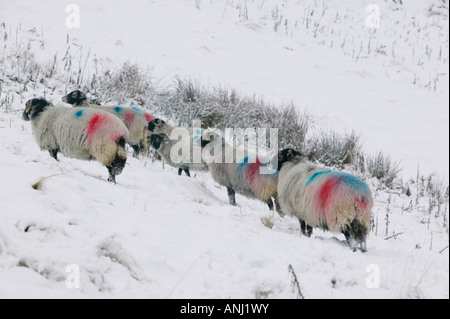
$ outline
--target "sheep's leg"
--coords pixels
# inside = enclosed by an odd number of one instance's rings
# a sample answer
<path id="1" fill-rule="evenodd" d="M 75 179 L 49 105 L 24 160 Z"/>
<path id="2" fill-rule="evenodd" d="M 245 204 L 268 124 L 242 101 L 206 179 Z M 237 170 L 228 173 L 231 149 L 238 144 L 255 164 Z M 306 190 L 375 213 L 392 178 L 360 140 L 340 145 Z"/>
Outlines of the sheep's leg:
<path id="1" fill-rule="evenodd" d="M 354 252 L 356 252 L 356 241 L 354 237 L 354 235 L 350 230 L 346 229 L 347 230 L 343 231 L 344 234 L 348 244 L 350 248 Z"/>
<path id="2" fill-rule="evenodd" d="M 366 252 L 367 250 L 366 240 L 364 239 L 365 240 L 360 243 L 360 247 L 362 252 Z"/>
<path id="3" fill-rule="evenodd" d="M 112 166 L 107 166 L 108 172 L 109 172 L 109 176 L 108 181 L 113 182 L 116 184 L 116 181 L 115 176 L 121 174 L 126 163 L 126 158 L 123 158 L 119 156 L 116 157 L 116 158 L 111 165 Z"/>
<path id="4" fill-rule="evenodd" d="M 191 177 L 190 172 L 189 166 L 185 165 L 183 165 L 179 167 L 178 171 L 178 175 L 181 176 L 183 171 L 185 172 L 188 177 Z"/>
<path id="5" fill-rule="evenodd" d="M 116 184 L 115 173 L 114 175 L 113 168 L 109 166 L 110 167 L 107 167 L 109 174 L 108 181 L 110 182 L 114 182 L 112 183 Z"/>
<path id="6" fill-rule="evenodd" d="M 299 218 L 300 225 L 302 234 L 308 237 L 312 237 L 311 236 L 313 232 L 313 228 L 309 225 L 303 220 Z"/>
<path id="7" fill-rule="evenodd" d="M 58 149 L 53 149 L 49 150 L 50 155 L 56 160 L 58 161 L 57 155 L 58 153 Z"/>
<path id="8" fill-rule="evenodd" d="M 272 198 L 267 202 L 268 208 L 269 206 L 270 211 L 273 211 L 275 207 L 274 203 L 272 199 Z"/>
<path id="9" fill-rule="evenodd" d="M 235 190 L 231 187 L 227 187 L 227 189 L 229 200 L 230 205 L 235 206 L 237 206 L 235 196 Z"/>
<path id="10" fill-rule="evenodd" d="M 135 158 L 139 158 L 140 150 L 140 146 L 138 145 L 131 145 L 131 146 L 133 150 L 133 157 Z"/>

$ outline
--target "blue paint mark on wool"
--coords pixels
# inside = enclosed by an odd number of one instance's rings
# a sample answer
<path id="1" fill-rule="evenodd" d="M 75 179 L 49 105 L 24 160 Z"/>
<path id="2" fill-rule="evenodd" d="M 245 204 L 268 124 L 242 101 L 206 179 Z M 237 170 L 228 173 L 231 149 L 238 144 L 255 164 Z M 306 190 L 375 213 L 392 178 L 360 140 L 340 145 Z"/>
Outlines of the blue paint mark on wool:
<path id="1" fill-rule="evenodd" d="M 80 118 L 82 116 L 84 112 L 83 110 L 80 110 L 76 112 L 75 115 L 76 119 Z"/>
<path id="2" fill-rule="evenodd" d="M 366 183 L 360 179 L 355 176 L 351 174 L 341 172 L 338 174 L 342 181 L 349 185 L 354 189 L 360 192 L 362 192 L 366 194 L 370 194 L 370 189 Z"/>
<path id="3" fill-rule="evenodd" d="M 139 113 L 143 113 L 144 112 L 140 109 L 135 107 L 131 107 L 131 109 Z"/>
<path id="4" fill-rule="evenodd" d="M 325 174 L 327 174 L 333 172 L 329 170 L 327 171 L 320 171 L 313 174 L 308 180 L 306 184 L 307 185 L 308 185 L 312 182 L 319 176 Z"/>
<path id="5" fill-rule="evenodd" d="M 192 141 L 194 142 L 198 140 L 201 136 L 201 129 L 196 129 L 193 135 Z"/>
<path id="6" fill-rule="evenodd" d="M 242 175 L 242 172 L 246 164 L 248 164 L 249 160 L 249 158 L 247 157 L 245 157 L 244 160 L 239 166 L 236 173 L 237 173 L 237 177 L 238 176 Z"/>
<path id="7" fill-rule="evenodd" d="M 114 110 L 116 113 L 120 113 L 122 109 L 121 107 L 117 106 L 114 108 Z"/>

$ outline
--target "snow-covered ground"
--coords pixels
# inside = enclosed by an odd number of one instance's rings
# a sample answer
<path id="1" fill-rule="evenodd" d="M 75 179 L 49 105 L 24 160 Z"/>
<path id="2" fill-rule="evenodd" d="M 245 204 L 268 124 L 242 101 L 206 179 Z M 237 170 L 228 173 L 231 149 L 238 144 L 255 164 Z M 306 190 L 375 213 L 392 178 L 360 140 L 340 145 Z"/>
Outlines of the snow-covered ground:
<path id="1" fill-rule="evenodd" d="M 293 265 L 305 298 L 449 298 L 449 249 L 443 250 L 448 244 L 448 206 L 428 212 L 429 198 L 417 196 L 414 185 L 411 197 L 381 188 L 376 180 L 368 181 L 375 195 L 374 228 L 369 238 L 367 254 L 353 253 L 345 246 L 343 236 L 317 231 L 311 239 L 300 237 L 298 221 L 288 217 L 281 219 L 261 203 L 238 196 L 239 207 L 229 207 L 226 190 L 214 183 L 207 173 L 198 173 L 194 178 L 178 177 L 173 169 L 145 157 L 139 160 L 130 158 L 116 186 L 106 182 L 107 170 L 95 162 L 88 163 L 62 157 L 57 163 L 38 148 L 31 133 L 31 125 L 20 120 L 24 103 L 28 98 L 45 95 L 57 103 L 66 89 L 64 81 L 57 83 L 54 91 L 41 92 L 43 85 L 28 84 L 26 92 L 8 76 L 1 78 L 0 102 L 9 101 L 10 109 L 0 111 L 0 297 L 101 297 L 164 298 L 294 298 L 288 266 Z M 188 75 L 210 85 L 226 84 L 248 95 L 256 94 L 276 103 L 291 101 L 311 114 L 316 128 L 348 132 L 354 129 L 362 134 L 366 151 L 382 151 L 401 163 L 405 180 L 415 176 L 419 164 L 422 175 L 437 171 L 448 182 L 449 153 L 448 36 L 448 2 L 443 10 L 432 6 L 443 1 L 404 2 L 400 7 L 392 1 L 380 1 L 381 27 L 374 33 L 365 27 L 366 4 L 355 5 L 348 1 L 305 1 L 301 3 L 277 0 L 265 1 L 115 1 L 43 1 L 17 0 L 0 3 L 0 28 L 7 36 L 0 40 L 0 60 L 10 47 L 30 44 L 37 59 L 47 64 L 56 54 L 60 65 L 69 45 L 81 57 L 72 64 L 81 65 L 87 60 L 86 74 L 92 72 L 94 56 L 100 67 L 115 68 L 125 61 L 153 67 L 153 75 L 164 85 L 171 82 L 175 75 Z M 66 27 L 67 4 L 78 4 L 80 11 L 80 29 L 70 29 Z M 71 265 L 76 265 L 80 273 L 80 288 L 70 289 L 65 282 L 73 273 Z M 30 186 L 39 179 L 51 176 L 38 191 Z M 403 234 L 388 240 L 384 238 L 397 233 Z M 273 27 L 281 20 L 276 33 Z"/>

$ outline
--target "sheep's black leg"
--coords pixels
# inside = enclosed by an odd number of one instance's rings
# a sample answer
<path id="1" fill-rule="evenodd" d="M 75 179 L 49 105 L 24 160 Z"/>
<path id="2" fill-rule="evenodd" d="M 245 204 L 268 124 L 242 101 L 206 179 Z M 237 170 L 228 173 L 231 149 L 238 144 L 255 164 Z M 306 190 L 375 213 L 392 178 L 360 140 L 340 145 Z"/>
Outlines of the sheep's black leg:
<path id="1" fill-rule="evenodd" d="M 191 178 L 189 166 L 185 165 L 183 165 L 179 167 L 178 171 L 178 175 L 180 175 L 181 177 L 183 170 L 189 178 L 190 176 Z"/>
<path id="2" fill-rule="evenodd" d="M 109 172 L 109 176 L 108 181 L 113 182 L 116 184 L 116 181 L 115 176 L 121 174 L 126 163 L 126 158 L 124 158 L 117 156 L 116 158 L 111 165 L 112 166 L 107 166 L 108 172 Z"/>
<path id="3" fill-rule="evenodd" d="M 348 244 L 350 248 L 354 252 L 356 252 L 356 242 L 353 234 L 347 227 L 347 229 L 343 231 L 343 235 L 344 234 Z"/>
<path id="4" fill-rule="evenodd" d="M 365 240 L 360 243 L 360 247 L 362 252 L 366 252 L 367 250 L 366 240 L 364 239 Z"/>
<path id="5" fill-rule="evenodd" d="M 227 187 L 227 189 L 229 200 L 230 205 L 236 206 L 235 191 L 232 187 Z"/>
<path id="6" fill-rule="evenodd" d="M 134 158 L 138 158 L 140 153 L 140 146 L 138 145 L 131 145 L 131 146 L 133 150 L 133 156 Z"/>
<path id="7" fill-rule="evenodd" d="M 273 211 L 275 206 L 273 200 L 271 199 L 267 202 L 268 208 L 269 206 L 270 211 Z"/>
<path id="8" fill-rule="evenodd" d="M 108 166 L 110 167 L 107 167 L 109 174 L 108 180 L 109 182 L 113 182 L 115 185 L 116 183 L 115 175 L 113 171 L 114 171 L 112 167 Z"/>
<path id="9" fill-rule="evenodd" d="M 303 220 L 299 218 L 300 225 L 302 234 L 308 237 L 312 237 L 311 236 L 313 232 L 313 228 L 309 225 Z"/>
<path id="10" fill-rule="evenodd" d="M 49 150 L 50 155 L 56 160 L 58 161 L 57 155 L 58 153 L 58 149 L 53 149 Z"/>

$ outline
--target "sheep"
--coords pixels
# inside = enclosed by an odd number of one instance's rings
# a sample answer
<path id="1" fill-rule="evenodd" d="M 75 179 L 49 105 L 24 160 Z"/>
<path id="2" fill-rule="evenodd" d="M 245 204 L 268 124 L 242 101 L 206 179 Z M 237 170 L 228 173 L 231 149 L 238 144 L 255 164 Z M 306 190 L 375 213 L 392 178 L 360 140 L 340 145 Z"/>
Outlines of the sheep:
<path id="1" fill-rule="evenodd" d="M 189 178 L 191 177 L 190 170 L 192 169 L 196 171 L 207 171 L 208 167 L 205 162 L 201 160 L 202 152 L 200 145 L 193 141 L 188 130 L 178 129 L 171 131 L 177 136 L 177 131 L 180 132 L 178 136 L 182 136 L 181 140 L 170 139 L 165 133 L 157 134 L 152 134 L 150 137 L 150 143 L 152 146 L 158 153 L 169 165 L 178 169 L 178 175 L 182 175 L 183 170 Z M 198 155 L 196 160 L 195 153 L 199 154 Z M 174 153 L 174 149 L 179 151 Z"/>
<path id="2" fill-rule="evenodd" d="M 155 118 L 147 113 L 137 108 L 132 107 L 110 106 L 101 106 L 97 104 L 92 104 L 92 100 L 88 99 L 85 93 L 79 90 L 75 90 L 62 98 L 63 102 L 73 105 L 75 107 L 90 107 L 111 113 L 115 115 L 124 122 L 129 131 L 129 138 L 126 142 L 133 148 L 133 157 L 137 158 L 142 150 L 149 149 L 148 139 L 147 138 L 150 134 L 147 130 L 148 124 L 148 120 L 152 120 Z"/>
<path id="3" fill-rule="evenodd" d="M 201 128 L 180 128 L 169 125 L 164 121 L 158 118 L 148 123 L 148 130 L 152 132 L 150 139 L 150 144 L 157 152 L 169 165 L 178 169 L 178 174 L 182 175 L 183 170 L 189 178 L 190 176 L 190 169 L 197 171 L 208 171 L 208 166 L 201 159 Z M 183 152 L 180 157 L 179 154 L 171 154 L 172 148 L 178 144 L 182 149 L 186 150 L 189 149 L 189 152 Z M 170 139 L 171 135 L 173 139 L 178 136 L 182 136 L 181 141 Z M 194 154 L 198 154 L 199 155 L 197 160 L 195 159 Z"/>
<path id="4" fill-rule="evenodd" d="M 128 138 L 128 130 L 122 121 L 115 116 L 99 110 L 83 108 L 75 109 L 54 106 L 44 99 L 35 98 L 26 102 L 26 107 L 22 116 L 24 121 L 31 121 L 33 134 L 41 150 L 47 150 L 54 159 L 58 160 L 57 156 L 59 152 L 69 157 L 84 160 L 97 160 L 107 168 L 109 173 L 108 181 L 116 183 L 115 176 L 121 174 L 127 159 L 127 154 L 125 150 L 125 142 Z"/>
<path id="5" fill-rule="evenodd" d="M 355 251 L 358 242 L 362 251 L 366 251 L 366 238 L 370 228 L 371 211 L 373 204 L 373 200 L 370 189 L 367 184 L 355 176 L 344 172 L 322 169 L 307 161 L 301 153 L 291 149 L 284 149 L 278 153 L 278 167 L 279 175 L 278 192 L 281 208 L 286 214 L 298 217 L 301 227 L 301 232 L 310 238 L 313 226 L 336 233 L 343 233 L 351 249 Z"/>
<path id="6" fill-rule="evenodd" d="M 203 157 L 208 164 L 209 170 L 214 180 L 221 185 L 226 186 L 230 205 L 237 206 L 235 195 L 237 193 L 253 199 L 257 199 L 267 204 L 270 210 L 276 209 L 279 215 L 283 217 L 284 215 L 278 204 L 277 186 L 279 172 L 269 167 L 269 163 L 260 157 L 256 157 L 246 156 L 246 153 L 228 144 L 221 138 L 212 134 L 210 136 L 202 137 Z M 211 158 L 213 151 L 215 154 Z M 217 154 L 219 152 L 220 159 Z"/>

